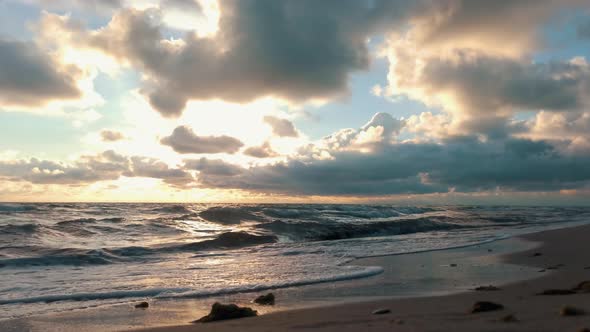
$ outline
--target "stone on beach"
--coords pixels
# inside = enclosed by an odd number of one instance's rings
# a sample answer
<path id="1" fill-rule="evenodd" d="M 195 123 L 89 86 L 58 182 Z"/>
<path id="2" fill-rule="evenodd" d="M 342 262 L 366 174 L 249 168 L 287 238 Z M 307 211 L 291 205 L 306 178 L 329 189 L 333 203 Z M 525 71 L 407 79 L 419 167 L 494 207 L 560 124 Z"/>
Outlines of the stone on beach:
<path id="1" fill-rule="evenodd" d="M 519 320 L 512 314 L 510 314 L 505 316 L 500 319 L 504 322 L 518 322 Z"/>
<path id="2" fill-rule="evenodd" d="M 275 295 L 272 293 L 267 293 L 269 294 L 258 296 L 254 301 L 254 303 L 261 305 L 274 305 L 275 303 Z"/>
<path id="3" fill-rule="evenodd" d="M 141 302 L 137 304 L 136 303 L 135 308 L 138 308 L 145 309 L 149 307 L 149 303 L 147 302 Z"/>
<path id="4" fill-rule="evenodd" d="M 568 289 L 547 289 L 549 290 L 545 290 L 540 293 L 536 294 L 539 295 L 568 295 L 575 294 L 576 292 L 572 290 Z"/>
<path id="5" fill-rule="evenodd" d="M 584 282 L 580 282 L 577 286 L 572 289 L 575 291 L 585 293 L 590 293 L 590 281 L 582 281 Z"/>
<path id="6" fill-rule="evenodd" d="M 380 308 L 382 309 L 377 309 L 372 312 L 373 315 L 378 315 L 387 314 L 391 313 L 391 310 L 386 308 Z"/>
<path id="7" fill-rule="evenodd" d="M 487 285 L 489 286 L 480 286 L 475 288 L 474 290 L 477 291 L 496 291 L 501 289 L 497 287 L 492 285 Z"/>
<path id="8" fill-rule="evenodd" d="M 561 316 L 574 316 L 583 315 L 584 313 L 585 312 L 581 309 L 570 306 L 565 306 L 561 308 L 560 313 Z"/>
<path id="9" fill-rule="evenodd" d="M 211 310 L 209 314 L 193 322 L 194 323 L 204 323 L 222 320 L 236 319 L 241 318 L 249 317 L 253 317 L 258 315 L 257 311 L 252 309 L 248 307 L 240 307 L 235 304 L 222 304 L 217 302 L 212 305 Z"/>
<path id="10" fill-rule="evenodd" d="M 493 302 L 485 301 L 479 301 L 474 304 L 470 312 L 472 313 L 476 313 L 492 311 L 501 310 L 505 308 L 502 304 L 498 304 Z"/>

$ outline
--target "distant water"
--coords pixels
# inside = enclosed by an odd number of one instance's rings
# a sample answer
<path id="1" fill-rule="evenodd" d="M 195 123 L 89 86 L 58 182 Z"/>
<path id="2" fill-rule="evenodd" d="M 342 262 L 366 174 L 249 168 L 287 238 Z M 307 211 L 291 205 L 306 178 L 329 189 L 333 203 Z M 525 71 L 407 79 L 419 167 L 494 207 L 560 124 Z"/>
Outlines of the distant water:
<path id="1" fill-rule="evenodd" d="M 590 221 L 590 208 L 514 207 L 408 207 L 361 205 L 338 205 L 128 204 L 11 204 L 0 204 L 0 319 L 113 303 L 119 303 L 145 298 L 176 298 L 199 297 L 367 277 L 381 273 L 382 268 L 348 265 L 354 258 L 391 254 L 398 254 L 473 245 L 542 229 L 566 227 Z"/>

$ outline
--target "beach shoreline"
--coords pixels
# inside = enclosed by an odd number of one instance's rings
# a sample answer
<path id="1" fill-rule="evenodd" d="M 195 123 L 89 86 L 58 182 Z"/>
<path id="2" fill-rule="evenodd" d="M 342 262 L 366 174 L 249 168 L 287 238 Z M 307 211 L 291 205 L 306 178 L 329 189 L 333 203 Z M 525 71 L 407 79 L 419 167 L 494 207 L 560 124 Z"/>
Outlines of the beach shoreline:
<path id="1" fill-rule="evenodd" d="M 204 324 L 197 324 L 145 329 L 140 330 L 153 332 L 166 331 L 180 332 L 212 330 L 221 331 L 287 331 L 291 330 L 336 331 L 389 331 L 395 327 L 395 331 L 576 331 L 590 327 L 590 315 L 564 317 L 559 314 L 564 305 L 590 312 L 590 294 L 579 293 L 568 295 L 536 295 L 548 289 L 570 289 L 580 282 L 590 279 L 590 258 L 585 255 L 590 249 L 590 225 L 576 227 L 538 232 L 521 236 L 524 240 L 539 243 L 536 247 L 502 256 L 503 261 L 524 266 L 529 266 L 548 273 L 540 272 L 538 277 L 500 286 L 500 290 L 487 292 L 469 291 L 457 294 L 438 296 L 405 298 L 353 303 L 272 313 L 258 317 Z M 469 312 L 476 301 L 490 301 L 504 305 L 504 310 L 474 314 Z M 392 313 L 383 315 L 372 315 L 373 311 L 380 308 L 390 309 Z M 505 319 L 509 315 L 515 319 Z"/>
<path id="2" fill-rule="evenodd" d="M 533 316 L 538 310 L 530 312 L 508 303 L 518 297 L 525 299 L 544 288 L 572 287 L 572 283 L 590 279 L 590 270 L 582 268 L 590 265 L 590 260 L 585 264 L 582 255 L 572 257 L 571 253 L 590 249 L 590 245 L 583 245 L 583 239 L 590 236 L 590 225 L 570 228 L 540 232 L 475 246 L 431 252 L 358 259 L 352 263 L 370 266 L 378 264 L 384 265 L 384 273 L 376 277 L 274 291 L 277 295 L 277 307 L 256 307 L 248 302 L 259 293 L 247 293 L 214 299 L 156 301 L 148 310 L 136 310 L 127 305 L 110 306 L 4 321 L 0 325 L 4 331 L 49 331 L 53 330 L 72 331 L 140 330 L 145 331 L 200 331 L 214 327 L 220 331 L 230 331 L 239 327 L 240 331 L 281 330 L 298 330 L 302 328 L 321 331 L 337 330 L 389 330 L 394 323 L 399 331 L 436 330 L 441 323 L 453 330 L 486 330 L 526 330 L 531 323 L 519 318 L 520 323 L 498 325 L 497 318 L 513 312 L 519 316 Z M 432 273 L 438 276 L 450 273 L 468 274 L 470 278 L 484 284 L 504 285 L 500 291 L 482 293 L 470 291 L 478 284 L 446 285 L 450 288 L 439 293 L 425 289 L 428 284 L 418 283 L 411 288 L 407 286 L 413 275 L 407 267 L 412 266 L 417 270 L 429 264 L 437 270 Z M 206 324 L 187 324 L 206 313 L 211 303 L 216 300 L 252 306 L 261 312 L 261 317 Z M 500 312 L 474 316 L 466 314 L 471 304 L 479 297 L 496 299 L 508 308 Z M 406 294 L 387 295 L 383 290 L 400 271 L 404 272 Z M 569 323 L 556 313 L 564 303 L 555 303 L 552 314 L 564 323 L 588 326 L 588 318 L 582 316 L 572 318 Z M 573 304 L 589 299 L 583 293 L 570 296 L 534 297 L 535 300 L 574 300 Z M 389 308 L 393 314 L 375 316 L 370 313 L 378 308 Z M 528 285 L 529 293 L 523 293 L 519 285 Z M 565 264 L 554 271 L 545 268 Z M 445 310 L 441 312 L 435 308 L 443 303 Z M 441 280 L 453 281 L 453 274 Z M 459 262 L 459 266 L 451 267 L 450 262 Z M 441 289 L 440 279 L 433 285 Z M 542 256 L 531 256 L 535 252 L 542 252 Z M 310 298 L 310 294 L 318 297 L 317 302 Z M 549 254 L 562 250 L 562 255 Z M 562 241 L 575 238 L 579 241 Z M 465 279 L 457 278 L 459 284 Z M 543 324 L 536 327 L 548 327 Z"/>

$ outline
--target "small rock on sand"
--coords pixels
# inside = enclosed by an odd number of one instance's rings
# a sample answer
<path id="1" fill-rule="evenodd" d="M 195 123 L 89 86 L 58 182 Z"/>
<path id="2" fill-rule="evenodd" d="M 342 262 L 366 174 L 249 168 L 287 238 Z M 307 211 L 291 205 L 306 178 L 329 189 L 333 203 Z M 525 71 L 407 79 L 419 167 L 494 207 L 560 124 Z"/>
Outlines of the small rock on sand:
<path id="1" fill-rule="evenodd" d="M 584 293 L 590 293 L 590 281 L 582 281 L 584 282 L 580 282 L 577 286 L 572 289 L 575 291 L 576 291 Z"/>
<path id="2" fill-rule="evenodd" d="M 534 257 L 542 256 L 542 253 L 537 252 L 532 255 Z"/>
<path id="3" fill-rule="evenodd" d="M 137 304 L 136 303 L 135 308 L 145 309 L 149 307 L 149 303 L 147 302 L 141 302 Z"/>
<path id="4" fill-rule="evenodd" d="M 476 313 L 492 311 L 501 310 L 505 307 L 503 305 L 492 302 L 486 301 L 480 301 L 475 303 L 470 311 L 472 313 Z"/>
<path id="5" fill-rule="evenodd" d="M 565 306 L 561 308 L 560 313 L 561 316 L 574 316 L 583 315 L 584 313 L 584 311 L 578 308 L 577 308 L 570 306 Z"/>
<path id="6" fill-rule="evenodd" d="M 519 321 L 512 313 L 501 318 L 501 321 L 506 322 L 517 322 Z"/>
<path id="7" fill-rule="evenodd" d="M 377 309 L 372 312 L 373 315 L 378 315 L 387 314 L 391 313 L 391 310 L 386 308 L 380 308 L 382 309 Z"/>
<path id="8" fill-rule="evenodd" d="M 457 264 L 453 263 L 448 266 L 452 267 L 457 267 Z"/>
<path id="9" fill-rule="evenodd" d="M 474 290 L 477 291 L 496 291 L 501 289 L 497 287 L 492 285 L 487 285 L 489 286 L 480 286 L 475 288 Z"/>
<path id="10" fill-rule="evenodd" d="M 222 320 L 237 319 L 237 318 L 252 317 L 257 316 L 258 312 L 248 307 L 240 307 L 235 304 L 222 304 L 217 302 L 212 305 L 211 310 L 209 314 L 193 322 L 194 323 L 204 323 Z"/>
<path id="11" fill-rule="evenodd" d="M 568 295 L 575 294 L 576 292 L 572 290 L 566 289 L 547 289 L 549 290 L 545 290 L 540 293 L 536 294 L 539 295 Z"/>
<path id="12" fill-rule="evenodd" d="M 254 301 L 254 303 L 261 305 L 274 305 L 275 303 L 275 295 L 272 293 L 267 293 L 269 294 L 258 296 Z"/>

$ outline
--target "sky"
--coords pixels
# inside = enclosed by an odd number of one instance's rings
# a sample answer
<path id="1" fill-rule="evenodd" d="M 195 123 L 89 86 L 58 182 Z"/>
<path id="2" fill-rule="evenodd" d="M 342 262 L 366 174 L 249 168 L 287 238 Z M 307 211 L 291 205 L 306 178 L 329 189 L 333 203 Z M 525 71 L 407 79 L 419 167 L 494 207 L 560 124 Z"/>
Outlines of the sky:
<path id="1" fill-rule="evenodd" d="M 590 3 L 586 0 L 414 0 L 0 0 L 0 201 L 196 202 L 466 204 L 589 205 L 590 199 Z"/>

